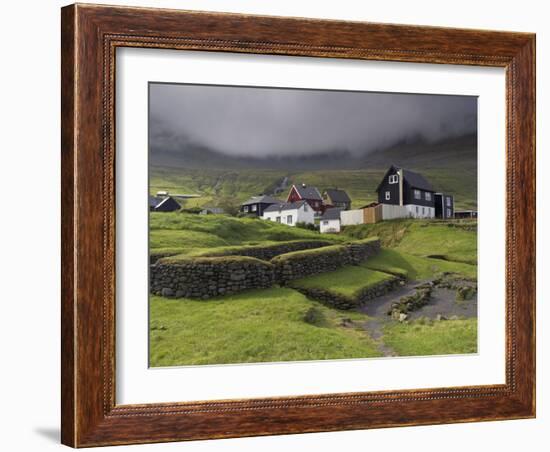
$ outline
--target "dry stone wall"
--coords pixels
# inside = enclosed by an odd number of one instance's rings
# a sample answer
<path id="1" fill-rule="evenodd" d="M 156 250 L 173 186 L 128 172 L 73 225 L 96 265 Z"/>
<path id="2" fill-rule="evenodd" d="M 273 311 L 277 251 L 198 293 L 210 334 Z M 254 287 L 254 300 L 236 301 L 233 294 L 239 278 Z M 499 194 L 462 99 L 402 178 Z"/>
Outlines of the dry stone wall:
<path id="1" fill-rule="evenodd" d="M 159 263 L 150 267 L 150 291 L 154 294 L 169 297 L 179 297 L 206 299 L 221 295 L 227 295 L 249 289 L 270 287 L 275 283 L 273 266 L 269 263 L 250 257 L 217 257 L 212 258 L 196 258 L 165 263 Z"/>
<path id="2" fill-rule="evenodd" d="M 151 293 L 168 297 L 179 297 L 206 299 L 217 296 L 231 294 L 249 289 L 266 288 L 276 284 L 284 285 L 290 281 L 311 275 L 333 271 L 343 266 L 357 264 L 378 253 L 380 246 L 379 239 L 369 239 L 341 245 L 326 246 L 326 242 L 315 242 L 317 248 L 290 252 L 276 256 L 269 262 L 256 257 L 238 256 L 205 257 L 191 258 L 164 258 L 150 266 L 150 289 Z M 265 259 L 268 253 L 279 252 L 284 248 L 275 248 L 265 252 L 266 246 L 262 255 Z M 300 242 L 309 246 L 313 246 L 312 242 Z M 287 243 L 280 246 L 295 246 L 296 244 Z"/>
<path id="3" fill-rule="evenodd" d="M 396 277 L 381 282 L 373 286 L 363 289 L 353 296 L 347 296 L 326 290 L 317 288 L 308 288 L 294 287 L 294 289 L 309 297 L 329 306 L 337 309 L 346 310 L 357 308 L 373 298 L 382 296 L 395 289 L 400 284 L 401 278 Z"/>

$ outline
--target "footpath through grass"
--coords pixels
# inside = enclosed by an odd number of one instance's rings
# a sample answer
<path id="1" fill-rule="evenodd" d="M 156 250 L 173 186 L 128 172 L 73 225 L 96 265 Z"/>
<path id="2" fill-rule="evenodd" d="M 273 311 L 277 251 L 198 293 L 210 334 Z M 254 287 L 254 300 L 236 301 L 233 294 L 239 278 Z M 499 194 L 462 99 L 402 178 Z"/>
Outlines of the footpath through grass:
<path id="1" fill-rule="evenodd" d="M 338 312 L 308 299 L 292 289 L 279 288 L 245 292 L 232 296 L 204 301 L 185 299 L 170 299 L 154 296 L 150 298 L 150 365 L 154 367 L 164 366 L 291 361 L 360 358 L 380 356 L 375 343 L 361 328 L 345 328 L 340 325 L 342 319 L 367 320 L 367 315 L 355 312 Z M 313 308 L 314 323 L 305 322 L 306 314 Z"/>

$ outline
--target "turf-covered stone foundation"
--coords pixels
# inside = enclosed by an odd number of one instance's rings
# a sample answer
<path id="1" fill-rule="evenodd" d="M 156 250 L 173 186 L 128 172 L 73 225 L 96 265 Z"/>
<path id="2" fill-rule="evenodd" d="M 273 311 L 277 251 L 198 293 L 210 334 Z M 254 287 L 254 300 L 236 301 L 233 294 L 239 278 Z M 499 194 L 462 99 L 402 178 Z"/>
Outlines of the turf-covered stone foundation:
<path id="1" fill-rule="evenodd" d="M 270 263 L 250 257 L 228 256 L 224 257 L 177 259 L 174 263 L 167 262 L 159 263 L 150 267 L 150 290 L 153 294 L 167 297 L 208 299 L 215 296 L 233 294 L 244 290 L 270 287 L 275 284 L 274 269 Z"/>
<path id="2" fill-rule="evenodd" d="M 311 275 L 333 271 L 338 269 L 347 265 L 356 265 L 365 261 L 370 257 L 379 253 L 380 249 L 380 242 L 376 237 L 341 245 L 334 245 L 316 249 L 292 252 L 278 256 L 271 260 L 272 264 L 274 265 L 276 278 L 280 283 L 284 284 L 291 280 L 303 278 Z"/>
<path id="3" fill-rule="evenodd" d="M 366 288 L 362 289 L 351 295 L 346 295 L 327 289 L 321 288 L 293 286 L 293 288 L 309 298 L 320 302 L 328 306 L 338 309 L 345 310 L 354 309 L 364 304 L 370 300 L 382 296 L 395 289 L 400 283 L 401 279 L 396 277 L 392 277 Z"/>

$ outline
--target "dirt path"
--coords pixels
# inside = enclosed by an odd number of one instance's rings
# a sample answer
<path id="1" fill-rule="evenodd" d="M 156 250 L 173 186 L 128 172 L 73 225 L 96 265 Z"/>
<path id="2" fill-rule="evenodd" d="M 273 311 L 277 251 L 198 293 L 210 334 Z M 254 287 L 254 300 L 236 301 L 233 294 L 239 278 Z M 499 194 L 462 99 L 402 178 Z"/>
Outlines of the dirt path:
<path id="1" fill-rule="evenodd" d="M 384 333 L 383 332 L 385 326 L 394 321 L 387 314 L 390 309 L 393 302 L 397 301 L 402 297 L 414 294 L 416 286 L 423 284 L 428 281 L 409 281 L 397 289 L 383 296 L 372 300 L 360 308 L 360 312 L 367 314 L 371 318 L 362 324 L 363 327 L 370 337 L 377 342 L 378 348 L 384 357 L 397 356 L 394 350 L 383 342 Z M 415 311 L 408 313 L 408 318 L 412 320 L 417 319 L 421 317 L 435 319 L 438 315 L 447 318 L 454 316 L 464 317 L 468 318 L 477 316 L 477 294 L 470 300 L 460 301 L 456 301 L 456 291 L 443 288 L 434 288 L 429 303 L 423 307 Z"/>

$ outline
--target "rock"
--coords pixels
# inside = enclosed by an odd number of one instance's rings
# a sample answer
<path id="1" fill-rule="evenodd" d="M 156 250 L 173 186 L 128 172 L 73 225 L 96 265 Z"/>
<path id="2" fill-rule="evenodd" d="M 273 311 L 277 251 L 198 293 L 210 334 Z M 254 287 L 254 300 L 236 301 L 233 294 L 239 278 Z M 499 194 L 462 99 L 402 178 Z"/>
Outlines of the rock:
<path id="1" fill-rule="evenodd" d="M 174 291 L 170 288 L 164 287 L 166 288 L 162 288 L 161 293 L 162 296 L 165 297 L 173 297 L 174 295 Z"/>
<path id="2" fill-rule="evenodd" d="M 404 313 L 400 313 L 398 318 L 399 322 L 403 322 L 407 320 L 408 319 L 408 315 Z"/>
<path id="3" fill-rule="evenodd" d="M 440 314 L 437 314 L 436 318 L 434 319 L 437 321 L 443 321 L 448 319 L 444 316 Z"/>
<path id="4" fill-rule="evenodd" d="M 178 298 L 183 298 L 185 296 L 185 292 L 181 290 L 179 290 L 175 292 L 175 297 Z"/>

